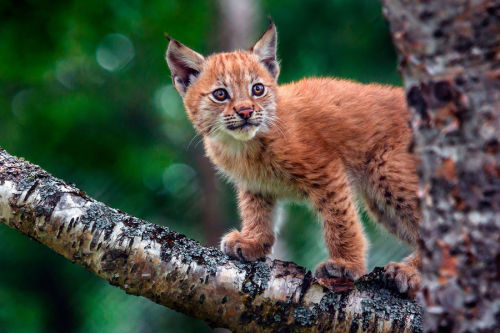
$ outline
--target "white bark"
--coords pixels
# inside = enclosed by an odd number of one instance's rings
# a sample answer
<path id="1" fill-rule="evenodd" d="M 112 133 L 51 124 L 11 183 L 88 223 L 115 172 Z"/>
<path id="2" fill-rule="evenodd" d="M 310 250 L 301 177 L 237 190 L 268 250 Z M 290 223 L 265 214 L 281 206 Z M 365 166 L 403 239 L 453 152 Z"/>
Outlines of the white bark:
<path id="1" fill-rule="evenodd" d="M 338 292 L 331 292 L 312 278 L 311 273 L 293 263 L 274 260 L 245 263 L 231 260 L 217 249 L 203 247 L 198 243 L 162 226 L 151 224 L 95 201 L 77 188 L 53 177 L 38 167 L 18 159 L 0 149 L 0 222 L 20 231 L 131 294 L 147 297 L 155 302 L 203 320 L 215 327 L 226 327 L 235 331 L 274 331 L 278 330 L 311 331 L 419 331 L 421 327 L 420 307 L 415 303 L 384 287 L 381 281 L 381 268 L 353 285 L 337 280 L 325 281 Z"/>

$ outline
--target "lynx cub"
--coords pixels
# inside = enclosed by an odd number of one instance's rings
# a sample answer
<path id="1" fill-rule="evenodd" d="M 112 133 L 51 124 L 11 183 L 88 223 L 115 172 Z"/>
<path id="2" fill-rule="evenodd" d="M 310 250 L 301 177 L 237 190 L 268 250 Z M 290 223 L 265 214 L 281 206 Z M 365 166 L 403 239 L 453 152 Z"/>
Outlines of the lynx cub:
<path id="1" fill-rule="evenodd" d="M 197 131 L 203 135 L 205 150 L 210 159 L 237 187 L 242 226 L 241 231 L 233 231 L 225 235 L 221 243 L 221 250 L 233 258 L 252 261 L 270 254 L 275 238 L 271 224 L 272 209 L 278 199 L 307 200 L 312 204 L 323 221 L 324 236 L 330 258 L 319 264 L 315 271 L 316 277 L 346 277 L 355 280 L 366 272 L 366 242 L 354 202 L 356 194 L 362 197 L 371 216 L 398 237 L 415 247 L 418 235 L 419 213 L 417 198 L 416 158 L 408 152 L 411 134 L 408 124 L 409 117 L 403 89 L 375 84 L 365 85 L 346 80 L 327 78 L 312 78 L 289 84 L 278 86 L 279 65 L 276 57 L 277 32 L 273 22 L 258 42 L 249 50 L 215 54 L 206 58 L 175 40 L 170 39 L 166 59 L 172 75 L 174 85 L 182 97 L 189 117 Z M 401 263 L 391 262 L 386 266 L 386 277 L 393 279 L 401 292 L 417 288 L 420 282 L 419 255 L 415 252 Z"/>

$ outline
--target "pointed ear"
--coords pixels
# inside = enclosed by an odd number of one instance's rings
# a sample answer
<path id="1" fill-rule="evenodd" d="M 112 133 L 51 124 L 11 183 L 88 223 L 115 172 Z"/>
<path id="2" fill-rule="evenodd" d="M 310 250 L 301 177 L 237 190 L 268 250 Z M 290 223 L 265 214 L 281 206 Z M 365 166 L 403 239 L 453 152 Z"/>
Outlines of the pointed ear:
<path id="1" fill-rule="evenodd" d="M 270 20 L 269 26 L 263 35 L 260 39 L 250 50 L 259 57 L 260 61 L 276 80 L 277 80 L 280 71 L 276 53 L 277 53 L 277 31 L 274 23 Z"/>
<path id="2" fill-rule="evenodd" d="M 187 47 L 179 42 L 166 36 L 169 41 L 169 44 L 166 53 L 166 60 L 172 75 L 173 84 L 182 97 L 184 97 L 188 87 L 196 80 L 203 67 L 204 62 L 205 60 L 203 56 Z"/>

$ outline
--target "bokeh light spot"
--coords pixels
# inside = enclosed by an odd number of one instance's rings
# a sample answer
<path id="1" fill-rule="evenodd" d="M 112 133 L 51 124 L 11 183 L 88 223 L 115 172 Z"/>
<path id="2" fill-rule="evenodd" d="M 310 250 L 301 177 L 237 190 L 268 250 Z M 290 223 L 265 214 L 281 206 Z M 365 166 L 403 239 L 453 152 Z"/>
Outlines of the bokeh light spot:
<path id="1" fill-rule="evenodd" d="M 24 89 L 15 94 L 11 102 L 11 108 L 12 112 L 16 117 L 19 120 L 23 120 L 29 103 L 33 95 L 33 90 L 29 89 Z"/>
<path id="2" fill-rule="evenodd" d="M 196 181 L 196 172 L 189 166 L 185 164 L 179 163 L 175 163 L 177 164 L 172 164 L 166 168 L 163 174 L 163 183 L 166 191 L 175 196 L 178 196 L 183 198 L 187 197 L 192 194 L 198 189 L 198 185 Z"/>
<path id="3" fill-rule="evenodd" d="M 96 59 L 99 65 L 107 71 L 114 72 L 124 69 L 129 62 L 134 58 L 135 54 L 134 46 L 133 45 L 129 38 L 121 34 L 116 33 L 112 34 L 108 34 L 103 38 L 96 51 Z"/>
<path id="4" fill-rule="evenodd" d="M 170 84 L 159 87 L 154 94 L 154 104 L 157 109 L 163 113 L 167 115 L 167 117 L 175 120 L 184 119 L 185 117 L 180 96 L 173 86 Z"/>

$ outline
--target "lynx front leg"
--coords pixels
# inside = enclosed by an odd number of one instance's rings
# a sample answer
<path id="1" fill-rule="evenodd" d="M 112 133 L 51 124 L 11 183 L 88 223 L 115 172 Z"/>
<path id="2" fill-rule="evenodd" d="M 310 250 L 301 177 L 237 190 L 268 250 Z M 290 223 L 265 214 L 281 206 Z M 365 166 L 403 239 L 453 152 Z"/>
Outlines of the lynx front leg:
<path id="1" fill-rule="evenodd" d="M 345 277 L 356 280 L 366 272 L 366 264 L 365 260 L 366 243 L 353 201 L 346 175 L 337 170 L 337 175 L 334 175 L 334 180 L 328 185 L 324 191 L 319 191 L 313 195 L 313 200 L 318 211 L 323 220 L 323 224 L 325 241 L 329 251 L 330 258 L 318 265 L 315 271 L 315 276 L 319 278 L 326 277 Z"/>
<path id="2" fill-rule="evenodd" d="M 238 195 L 240 215 L 242 219 L 242 228 L 241 232 L 236 230 L 230 232 L 224 236 L 221 242 L 221 250 L 232 258 L 236 258 L 245 261 L 252 261 L 264 257 L 270 253 L 274 242 L 274 232 L 272 228 L 272 212 L 275 202 L 275 198 L 265 196 L 259 193 L 255 193 L 247 191 L 240 191 Z"/>

